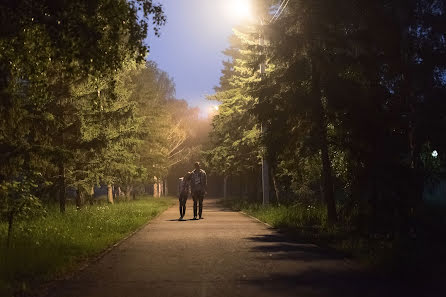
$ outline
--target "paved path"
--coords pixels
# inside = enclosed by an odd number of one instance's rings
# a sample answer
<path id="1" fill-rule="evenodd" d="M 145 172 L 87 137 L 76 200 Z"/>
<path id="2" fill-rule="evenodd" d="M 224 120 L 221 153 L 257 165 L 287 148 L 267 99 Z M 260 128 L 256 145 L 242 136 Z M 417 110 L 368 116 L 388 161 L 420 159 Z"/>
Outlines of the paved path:
<path id="1" fill-rule="evenodd" d="M 267 297 L 272 296 L 300 296 L 304 297 L 321 296 L 363 297 L 370 296 L 408 296 L 407 292 L 399 291 L 382 280 L 371 278 L 350 265 L 340 256 L 323 250 L 313 245 L 294 242 L 255 220 L 240 213 L 221 209 L 214 200 L 207 199 L 205 205 L 204 220 L 196 221 L 190 220 L 179 222 L 177 206 L 172 207 L 140 231 L 71 279 L 59 282 L 50 292 L 51 297 L 168 297 L 172 296 L 189 297 L 222 296 L 226 297 L 239 296 Z M 191 201 L 188 201 L 187 218 L 192 218 Z"/>

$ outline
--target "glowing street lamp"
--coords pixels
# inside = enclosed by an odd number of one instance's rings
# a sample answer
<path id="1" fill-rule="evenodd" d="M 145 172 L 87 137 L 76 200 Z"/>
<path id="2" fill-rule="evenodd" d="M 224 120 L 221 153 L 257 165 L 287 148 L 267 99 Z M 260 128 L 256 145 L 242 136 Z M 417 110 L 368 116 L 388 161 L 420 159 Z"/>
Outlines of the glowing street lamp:
<path id="1" fill-rule="evenodd" d="M 218 105 L 213 105 L 208 107 L 208 117 L 212 117 L 216 115 L 217 113 L 218 115 L 219 107 Z"/>
<path id="2" fill-rule="evenodd" d="M 231 0 L 231 10 L 237 18 L 237 19 L 242 20 L 252 20 L 253 18 L 253 13 L 252 0 Z"/>

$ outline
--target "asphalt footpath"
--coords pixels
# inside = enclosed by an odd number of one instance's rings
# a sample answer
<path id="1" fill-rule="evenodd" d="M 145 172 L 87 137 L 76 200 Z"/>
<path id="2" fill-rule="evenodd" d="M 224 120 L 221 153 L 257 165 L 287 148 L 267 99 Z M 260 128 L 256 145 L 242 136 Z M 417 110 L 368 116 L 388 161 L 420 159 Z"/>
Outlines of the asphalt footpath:
<path id="1" fill-rule="evenodd" d="M 107 253 L 101 258 L 68 279 L 57 281 L 49 288 L 48 297 L 165 297 L 249 296 L 262 297 L 278 296 L 282 297 L 291 296 L 295 297 L 332 296 L 336 297 L 435 296 L 435 292 L 418 291 L 407 284 L 366 272 L 340 254 L 317 246 L 313 244 L 297 241 L 244 214 L 222 208 L 215 199 L 205 199 L 204 220 L 192 220 L 192 200 L 188 201 L 185 221 L 178 221 L 179 214 L 178 205 L 170 208 L 142 229 Z"/>

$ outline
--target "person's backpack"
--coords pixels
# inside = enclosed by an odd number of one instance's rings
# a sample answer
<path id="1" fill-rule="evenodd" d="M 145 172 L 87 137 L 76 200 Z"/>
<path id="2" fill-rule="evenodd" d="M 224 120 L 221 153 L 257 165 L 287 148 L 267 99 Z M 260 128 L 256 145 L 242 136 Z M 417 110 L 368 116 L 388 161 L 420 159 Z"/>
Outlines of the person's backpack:
<path id="1" fill-rule="evenodd" d="M 194 191 L 198 191 L 203 189 L 202 180 L 202 172 L 200 169 L 197 174 L 194 170 L 192 173 L 191 180 L 191 184 L 192 188 Z"/>

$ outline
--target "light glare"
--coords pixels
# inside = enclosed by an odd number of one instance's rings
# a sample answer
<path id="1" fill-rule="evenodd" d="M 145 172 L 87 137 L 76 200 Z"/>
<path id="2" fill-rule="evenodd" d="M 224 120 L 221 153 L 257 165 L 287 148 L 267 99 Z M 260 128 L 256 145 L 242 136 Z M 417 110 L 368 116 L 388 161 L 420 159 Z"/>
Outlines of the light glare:
<path id="1" fill-rule="evenodd" d="M 251 20 L 253 17 L 252 4 L 252 0 L 232 0 L 231 3 L 232 8 L 232 12 L 234 15 L 238 20 Z"/>

